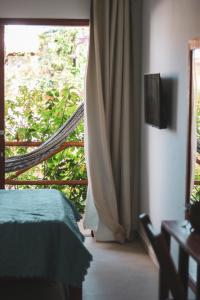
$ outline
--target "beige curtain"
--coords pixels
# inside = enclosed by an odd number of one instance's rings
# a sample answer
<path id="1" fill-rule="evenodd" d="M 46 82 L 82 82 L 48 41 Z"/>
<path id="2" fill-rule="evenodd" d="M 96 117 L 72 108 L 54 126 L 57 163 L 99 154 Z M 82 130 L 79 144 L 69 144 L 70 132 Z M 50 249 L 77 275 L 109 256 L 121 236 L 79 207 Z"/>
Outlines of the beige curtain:
<path id="1" fill-rule="evenodd" d="M 137 202 L 137 197 L 133 193 L 132 189 L 134 182 L 132 175 L 132 162 L 131 139 L 134 139 L 134 132 L 131 130 L 132 126 L 131 117 L 134 117 L 132 109 L 133 95 L 133 65 L 132 32 L 131 13 L 132 9 L 130 0 L 93 0 L 91 4 L 90 35 L 90 43 L 88 67 L 86 85 L 86 146 L 87 166 L 89 183 L 88 194 L 88 202 L 86 212 L 85 226 L 98 231 L 98 227 L 113 234 L 113 239 L 122 242 L 127 238 L 130 238 L 133 227 L 133 219 L 135 216 L 133 201 Z M 133 171 L 139 176 L 136 169 Z M 91 224 L 95 220 L 97 224 Z"/>

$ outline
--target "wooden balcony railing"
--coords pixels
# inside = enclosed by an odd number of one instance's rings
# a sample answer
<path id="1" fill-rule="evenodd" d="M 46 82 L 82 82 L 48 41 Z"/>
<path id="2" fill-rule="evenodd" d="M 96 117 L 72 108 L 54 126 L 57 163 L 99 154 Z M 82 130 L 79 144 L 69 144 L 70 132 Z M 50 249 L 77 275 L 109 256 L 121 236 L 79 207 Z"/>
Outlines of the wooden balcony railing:
<path id="1" fill-rule="evenodd" d="M 24 173 L 36 165 L 31 166 L 31 167 L 15 172 L 15 174 L 5 179 L 5 184 L 8 185 L 69 185 L 74 186 L 81 185 L 85 185 L 89 184 L 87 179 L 73 180 L 41 180 L 43 179 L 37 180 L 20 180 L 16 179 L 18 176 Z M 23 147 L 35 147 L 39 146 L 43 143 L 38 141 L 37 142 L 27 141 L 7 141 L 5 144 L 6 147 L 18 147 L 16 146 Z M 50 157 L 62 151 L 67 148 L 72 147 L 84 147 L 84 143 L 81 141 L 70 141 L 62 144 L 59 148 L 59 149 L 55 150 L 53 154 L 45 159 L 45 161 Z"/>

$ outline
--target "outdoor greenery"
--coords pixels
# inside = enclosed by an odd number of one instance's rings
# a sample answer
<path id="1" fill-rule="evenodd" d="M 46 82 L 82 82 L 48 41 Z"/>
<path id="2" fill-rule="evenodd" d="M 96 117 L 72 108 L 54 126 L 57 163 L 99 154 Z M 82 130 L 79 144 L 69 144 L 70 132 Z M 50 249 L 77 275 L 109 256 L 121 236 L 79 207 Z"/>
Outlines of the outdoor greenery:
<path id="1" fill-rule="evenodd" d="M 196 124 L 196 130 L 197 146 L 196 159 L 200 160 L 199 145 L 200 145 L 199 140 L 200 142 L 200 85 L 199 87 L 200 79 L 200 67 L 199 54 L 199 50 L 195 50 L 193 60 L 194 58 L 194 69 L 195 87 L 194 87 L 196 98 L 195 96 L 195 100 Z M 190 201 L 191 203 L 195 203 L 200 202 L 200 187 L 199 185 L 195 185 L 193 189 Z M 200 166 L 196 161 L 194 173 L 194 179 L 197 180 L 195 181 L 200 180 Z"/>
<path id="2" fill-rule="evenodd" d="M 198 186 L 195 186 L 193 190 L 193 192 L 191 196 L 190 203 L 200 202 L 200 190 Z"/>
<path id="3" fill-rule="evenodd" d="M 77 108 L 83 100 L 84 92 L 84 80 L 87 57 L 88 28 L 71 28 L 55 27 L 44 30 L 39 34 L 39 47 L 37 52 L 23 53 L 7 53 L 6 60 L 6 140 L 33 141 L 44 141 L 54 133 L 72 114 Z M 71 179 L 87 179 L 84 153 L 84 149 L 79 147 L 70 147 L 54 156 L 47 161 L 33 168 L 20 176 L 19 178 L 24 180 L 45 179 L 70 180 Z M 86 186 L 48 186 L 48 188 L 56 188 L 63 191 L 79 210 L 82 213 L 84 209 L 86 194 Z M 81 122 L 68 139 L 72 141 L 83 141 L 84 133 L 83 122 Z M 13 148 L 10 147 L 6 149 L 6 156 L 19 155 L 31 150 L 30 148 L 20 147 Z M 41 186 L 34 186 L 34 188 L 41 188 Z M 27 186 L 23 186 L 20 188 L 27 188 Z"/>

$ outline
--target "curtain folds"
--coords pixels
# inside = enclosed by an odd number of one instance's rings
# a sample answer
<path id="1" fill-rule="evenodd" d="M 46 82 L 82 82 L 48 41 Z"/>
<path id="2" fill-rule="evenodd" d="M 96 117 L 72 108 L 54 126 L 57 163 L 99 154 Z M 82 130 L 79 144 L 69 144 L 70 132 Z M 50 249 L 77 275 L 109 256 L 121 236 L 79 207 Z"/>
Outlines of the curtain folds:
<path id="1" fill-rule="evenodd" d="M 122 242 L 131 235 L 134 214 L 132 201 L 137 201 L 132 189 L 133 185 L 132 168 L 132 159 L 131 143 L 134 135 L 131 131 L 132 125 L 131 118 L 133 117 L 132 108 L 132 102 L 134 101 L 133 84 L 133 52 L 132 45 L 131 0 L 93 0 L 91 4 L 90 35 L 90 43 L 86 87 L 85 119 L 86 129 L 85 139 L 87 167 L 89 183 L 88 192 L 88 200 L 85 221 L 85 226 L 97 231 L 99 226 L 104 229 L 107 228 L 109 232 L 113 234 L 113 239 Z"/>

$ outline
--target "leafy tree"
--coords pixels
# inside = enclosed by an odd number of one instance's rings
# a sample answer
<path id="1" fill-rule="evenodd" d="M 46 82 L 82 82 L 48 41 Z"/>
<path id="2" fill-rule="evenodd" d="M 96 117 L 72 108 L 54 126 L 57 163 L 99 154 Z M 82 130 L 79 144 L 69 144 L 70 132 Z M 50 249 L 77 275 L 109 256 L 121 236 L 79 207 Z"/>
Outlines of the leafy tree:
<path id="1" fill-rule="evenodd" d="M 39 48 L 37 53 L 18 53 L 14 55 L 7 54 L 6 61 L 6 140 L 17 140 L 44 141 L 54 133 L 72 114 L 77 108 L 83 100 L 85 68 L 87 59 L 87 42 L 88 30 L 85 28 L 66 28 L 56 27 L 45 31 L 39 35 L 40 43 Z M 21 175 L 19 179 L 56 179 L 60 180 L 83 179 L 87 177 L 85 164 L 84 149 L 73 147 L 62 151 L 38 166 Z M 75 204 L 79 211 L 83 213 L 86 194 L 86 186 L 51 186 L 63 191 Z M 68 140 L 83 140 L 84 130 L 82 121 L 70 136 Z M 19 147 L 16 149 L 12 148 L 8 148 L 6 152 L 7 156 L 24 154 L 31 149 Z M 27 186 L 23 186 L 20 188 L 27 188 Z"/>

